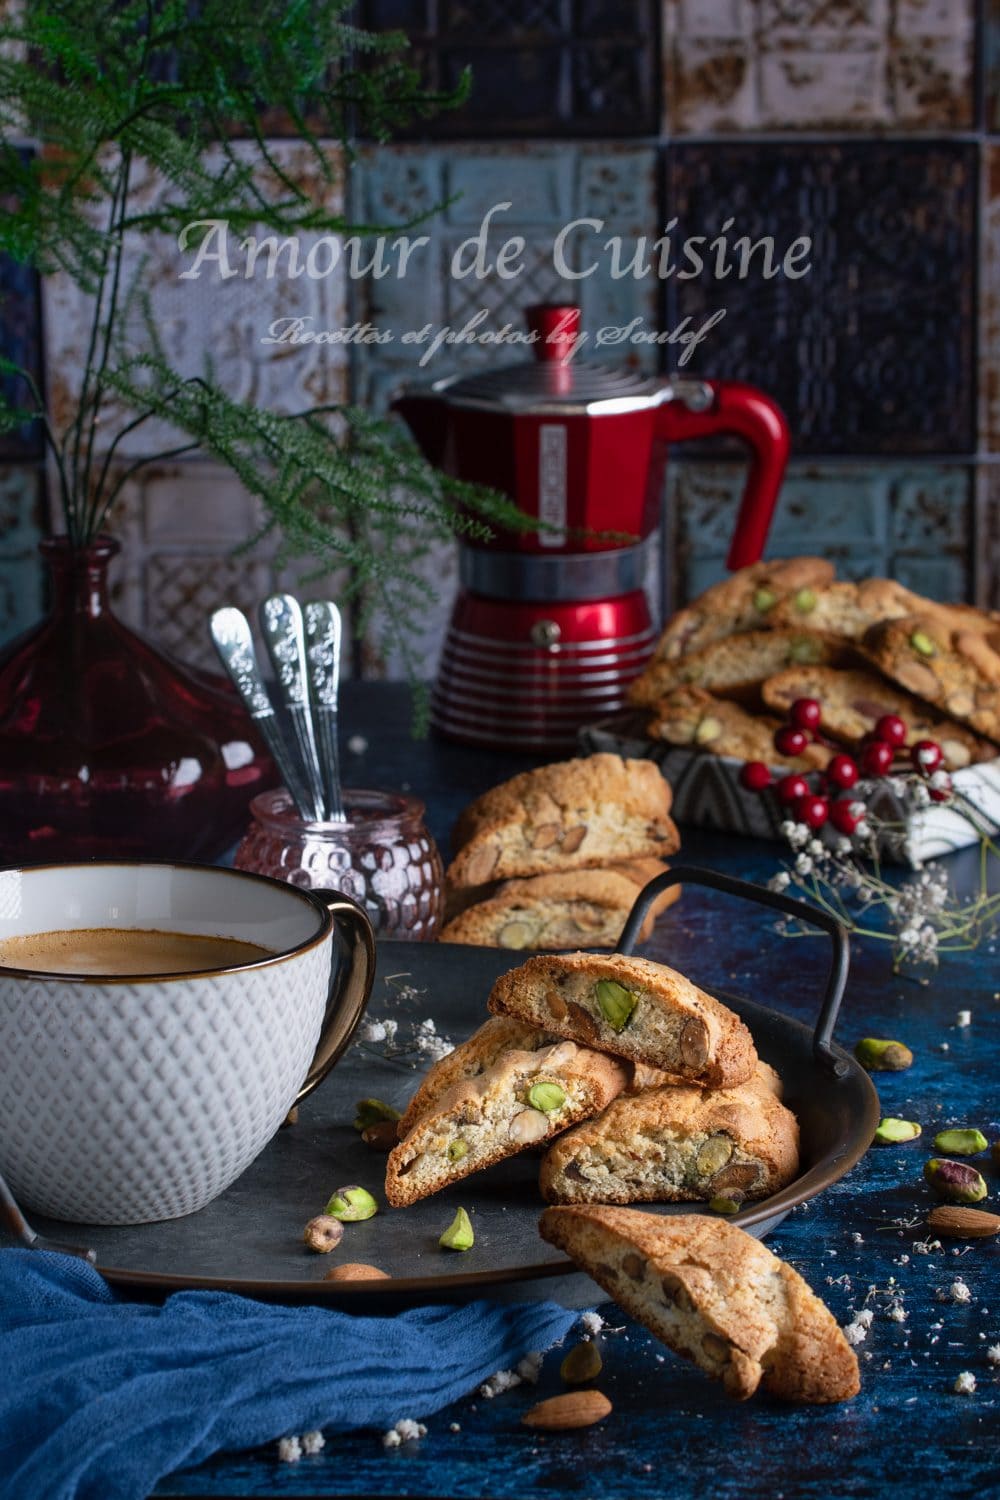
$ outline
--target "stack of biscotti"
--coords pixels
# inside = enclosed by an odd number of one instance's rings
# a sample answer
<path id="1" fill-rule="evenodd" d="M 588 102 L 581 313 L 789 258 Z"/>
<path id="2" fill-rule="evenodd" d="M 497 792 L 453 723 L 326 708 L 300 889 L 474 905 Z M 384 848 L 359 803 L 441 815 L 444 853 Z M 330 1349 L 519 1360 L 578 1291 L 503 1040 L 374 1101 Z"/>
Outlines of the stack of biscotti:
<path id="1" fill-rule="evenodd" d="M 750 1032 L 732 1011 L 669 967 L 631 956 L 581 953 L 539 955 L 497 980 L 487 1002 L 494 1017 L 428 1073 L 398 1125 L 399 1140 L 387 1165 L 386 1197 L 402 1207 L 531 1146 L 550 1146 L 541 1166 L 540 1188 L 548 1202 L 612 1203 L 694 1201 L 766 1196 L 788 1183 L 798 1170 L 798 1127 L 794 1116 L 780 1101 L 780 1080 L 757 1056 Z"/>
<path id="2" fill-rule="evenodd" d="M 447 872 L 449 918 L 438 940 L 515 949 L 614 947 L 639 891 L 666 868 L 661 857 L 676 852 L 680 839 L 670 815 L 671 789 L 654 764 L 609 754 L 553 763 L 519 775 L 485 793 L 462 812 L 453 831 L 454 858 Z M 649 914 L 641 937 L 648 936 L 657 914 L 679 894 L 676 887 L 666 890 Z"/>
<path id="3" fill-rule="evenodd" d="M 944 604 L 925 599 L 893 580 L 837 581 L 828 561 L 805 557 L 752 565 L 711 588 L 669 623 L 648 666 L 630 688 L 631 703 L 650 712 L 646 730 L 648 738 L 740 760 L 762 760 L 774 767 L 804 771 L 821 769 L 835 749 L 857 750 L 884 714 L 904 720 L 908 745 L 929 737 L 939 742 L 949 771 L 997 757 L 1000 740 L 1000 620 L 964 604 Z M 821 742 L 810 744 L 800 757 L 783 756 L 774 749 L 774 728 L 797 698 L 817 698 L 821 707 Z"/>

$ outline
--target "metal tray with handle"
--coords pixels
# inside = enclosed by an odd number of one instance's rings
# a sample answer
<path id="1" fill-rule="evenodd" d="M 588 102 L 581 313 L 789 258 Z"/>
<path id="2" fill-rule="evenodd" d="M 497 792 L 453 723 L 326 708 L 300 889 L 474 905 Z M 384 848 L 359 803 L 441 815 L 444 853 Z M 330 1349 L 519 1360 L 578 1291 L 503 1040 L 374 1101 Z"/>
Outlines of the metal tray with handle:
<path id="1" fill-rule="evenodd" d="M 301 1105 L 298 1124 L 282 1129 L 242 1177 L 217 1200 L 187 1218 L 130 1227 L 79 1226 L 38 1219 L 29 1226 L 8 1194 L 0 1196 L 4 1241 L 84 1248 L 110 1283 L 133 1295 L 160 1295 L 182 1289 L 222 1289 L 270 1299 L 344 1303 L 452 1300 L 485 1295 L 524 1299 L 551 1295 L 581 1303 L 593 1297 L 593 1285 L 539 1239 L 536 1225 L 543 1204 L 537 1187 L 538 1156 L 527 1152 L 403 1210 L 386 1208 L 382 1191 L 385 1157 L 368 1149 L 353 1126 L 357 1100 L 374 1096 L 402 1110 L 427 1064 L 426 1056 L 404 1052 L 390 1057 L 357 1041 L 323 1085 Z M 770 1197 L 747 1203 L 731 1221 L 763 1237 L 796 1205 L 815 1196 L 845 1174 L 869 1146 L 879 1115 L 878 1095 L 864 1070 L 831 1040 L 848 973 L 848 937 L 837 920 L 813 906 L 712 871 L 676 866 L 644 887 L 623 930 L 619 951 L 630 952 L 650 903 L 670 884 L 699 885 L 761 904 L 824 930 L 832 941 L 831 966 L 816 1025 L 812 1028 L 738 994 L 715 993 L 746 1021 L 761 1057 L 777 1069 L 801 1129 L 801 1171 L 791 1184 Z M 453 1044 L 468 1037 L 485 1019 L 485 999 L 494 980 L 528 955 L 492 948 L 394 942 L 379 948 L 379 973 L 368 1016 L 396 1021 L 400 1038 L 426 1019 Z M 336 1188 L 354 1182 L 369 1189 L 382 1207 L 368 1222 L 347 1225 L 339 1248 L 328 1256 L 308 1251 L 302 1231 Z M 438 1241 L 460 1204 L 468 1210 L 475 1230 L 475 1247 L 461 1254 L 440 1249 Z M 388 1280 L 347 1283 L 323 1279 L 337 1262 L 362 1262 L 388 1272 Z M 653 1212 L 707 1212 L 702 1204 L 642 1205 Z"/>

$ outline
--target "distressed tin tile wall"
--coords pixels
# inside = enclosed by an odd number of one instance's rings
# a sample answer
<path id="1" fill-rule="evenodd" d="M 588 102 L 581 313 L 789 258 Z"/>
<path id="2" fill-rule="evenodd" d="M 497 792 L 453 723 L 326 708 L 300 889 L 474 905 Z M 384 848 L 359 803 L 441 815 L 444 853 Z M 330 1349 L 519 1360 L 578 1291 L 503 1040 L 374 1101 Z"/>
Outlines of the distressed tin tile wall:
<path id="1" fill-rule="evenodd" d="M 588 331 L 638 318 L 660 330 L 725 306 L 725 318 L 694 355 L 693 369 L 755 382 L 779 397 L 792 422 L 795 457 L 774 534 L 775 551 L 828 551 L 848 574 L 889 571 L 931 594 L 972 596 L 1000 605 L 1000 0 L 753 0 L 358 0 L 360 24 L 406 30 L 429 85 L 449 88 L 467 62 L 475 69 L 475 93 L 465 108 L 422 123 L 400 145 L 361 145 L 347 179 L 348 215 L 360 221 L 404 224 L 446 202 L 444 211 L 408 232 L 431 237 L 405 278 L 178 282 L 181 261 L 172 245 L 157 251 L 149 276 L 157 316 L 171 355 L 190 372 L 210 353 L 237 391 L 283 410 L 315 400 L 354 399 L 382 411 L 405 382 L 520 356 L 519 350 L 448 345 L 421 370 L 412 345 L 262 347 L 258 338 L 273 319 L 299 314 L 328 329 L 363 321 L 399 331 L 429 322 L 456 328 L 485 308 L 489 327 L 520 327 L 524 304 L 541 298 L 580 299 Z M 188 658 L 208 662 L 202 624 L 216 592 L 252 605 L 277 579 L 271 553 L 232 556 L 257 523 L 253 504 L 229 476 L 207 463 L 162 464 L 128 487 L 117 524 L 125 546 L 115 586 L 126 616 Z M 608 235 L 655 237 L 675 217 L 675 235 L 717 233 L 732 216 L 734 235 L 813 239 L 808 277 L 678 281 L 611 277 L 605 258 L 595 276 L 573 283 L 552 267 L 552 238 L 574 217 L 602 218 Z M 675 603 L 718 575 L 743 471 L 731 447 L 675 454 L 668 487 L 663 589 Z M 44 375 L 57 421 L 72 408 L 82 353 L 82 305 L 58 280 L 38 292 L 30 274 L 0 263 L 0 347 Z M 38 569 L 31 560 L 42 498 L 37 431 L 0 436 L 0 639 L 25 625 L 40 607 Z M 495 203 L 503 203 L 489 245 L 522 234 L 526 271 L 515 279 L 449 277 L 449 259 Z M 423 614 L 414 659 L 429 677 L 456 581 L 454 548 L 438 546 L 419 563 L 440 596 Z M 399 675 L 404 659 L 376 613 L 355 655 L 365 673 Z M 634 346 L 628 357 L 648 368 L 671 368 L 677 353 Z M 584 226 L 566 241 L 573 267 L 601 241 Z M 276 147 L 294 173 L 310 171 L 291 140 Z"/>

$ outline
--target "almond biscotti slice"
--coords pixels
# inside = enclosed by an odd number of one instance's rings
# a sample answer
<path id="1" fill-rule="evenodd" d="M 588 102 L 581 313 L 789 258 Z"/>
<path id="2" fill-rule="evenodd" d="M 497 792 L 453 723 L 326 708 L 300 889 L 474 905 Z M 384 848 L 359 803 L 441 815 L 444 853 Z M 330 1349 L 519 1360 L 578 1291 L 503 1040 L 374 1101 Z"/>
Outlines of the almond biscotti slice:
<path id="1" fill-rule="evenodd" d="M 834 564 L 823 558 L 804 556 L 755 563 L 708 588 L 688 606 L 673 616 L 662 635 L 654 653 L 655 659 L 667 661 L 686 655 L 727 636 L 768 627 L 775 607 L 786 597 L 806 588 L 817 589 L 832 582 L 835 575 Z"/>
<path id="2" fill-rule="evenodd" d="M 841 658 L 844 649 L 838 642 L 816 632 L 804 630 L 760 630 L 726 638 L 678 660 L 651 662 L 630 685 L 627 697 L 636 706 L 652 706 L 678 688 L 689 684 L 722 694 L 747 693 L 768 678 L 792 665 L 834 663 Z"/>
<path id="3" fill-rule="evenodd" d="M 1000 740 L 1000 628 L 990 634 L 945 628 L 928 616 L 910 616 L 871 627 L 863 639 L 863 650 L 883 673 L 915 694 L 941 708 L 946 714 L 993 740 Z"/>
<path id="4" fill-rule="evenodd" d="M 488 1019 L 466 1040 L 434 1064 L 424 1077 L 397 1125 L 397 1136 L 401 1141 L 420 1117 L 429 1113 L 435 1102 L 454 1085 L 481 1075 L 494 1065 L 503 1054 L 511 1051 L 534 1052 L 557 1043 L 561 1039 L 553 1033 L 511 1017 L 497 1016 Z"/>
<path id="5" fill-rule="evenodd" d="M 676 971 L 645 959 L 617 954 L 605 955 L 582 953 L 537 956 L 497 980 L 487 1001 L 491 1013 L 511 1015 L 580 1043 L 712 1087 L 725 1087 L 746 1082 L 753 1075 L 758 1058 L 749 1032 L 738 1016 Z"/>
<path id="6" fill-rule="evenodd" d="M 684 1080 L 641 1062 L 634 1062 L 631 1066 L 631 1074 L 624 1093 L 631 1095 L 639 1094 L 646 1090 L 671 1086 L 686 1085 Z M 771 1065 L 758 1058 L 754 1073 L 743 1087 L 769 1093 L 780 1101 L 784 1095 L 784 1086 L 779 1074 Z"/>
<path id="7" fill-rule="evenodd" d="M 996 756 L 996 746 L 929 708 L 923 701 L 898 687 L 873 670 L 820 667 L 794 667 L 764 682 L 761 691 L 765 704 L 785 714 L 798 698 L 814 698 L 821 706 L 821 731 L 853 748 L 859 748 L 865 736 L 871 734 L 879 718 L 887 714 L 899 717 L 907 727 L 907 745 L 912 745 L 922 739 L 932 738 L 941 746 L 946 767 L 952 771 Z"/>
<path id="8" fill-rule="evenodd" d="M 698 1215 L 656 1215 L 622 1207 L 548 1207 L 540 1218 L 540 1234 L 592 1277 L 615 1301 L 672 1350 L 696 1363 L 707 1375 L 721 1380 L 728 1395 L 745 1400 L 761 1386 L 774 1396 L 794 1402 L 830 1403 L 852 1398 L 860 1388 L 857 1358 L 834 1318 L 798 1273 L 771 1253 L 761 1242 L 727 1221 Z"/>
<path id="9" fill-rule="evenodd" d="M 625 1085 L 627 1071 L 613 1059 L 565 1040 L 532 1052 L 515 1050 L 505 1052 L 481 1074 L 457 1082 L 434 1101 L 429 1113 L 422 1115 L 388 1157 L 385 1190 L 388 1203 L 400 1208 L 541 1142 L 606 1107 Z"/>
<path id="10" fill-rule="evenodd" d="M 753 1199 L 769 1195 L 792 1180 L 798 1171 L 798 1126 L 795 1117 L 772 1093 L 751 1083 L 724 1090 L 705 1090 L 690 1086 L 666 1086 L 618 1098 L 598 1117 L 567 1132 L 551 1145 L 540 1167 L 540 1188 L 549 1203 L 612 1203 L 703 1201 L 735 1191 Z"/>
<path id="11" fill-rule="evenodd" d="M 493 880 L 550 873 L 558 870 L 591 868 L 638 857 L 660 857 L 677 851 L 680 838 L 670 817 L 671 789 L 653 762 L 601 753 L 551 764 L 521 774 L 487 792 L 463 811 L 453 831 L 452 842 L 457 852 L 446 874 L 450 887 L 479 886 Z"/>
<path id="12" fill-rule="evenodd" d="M 825 768 L 833 753 L 823 744 L 809 743 L 801 755 L 792 757 L 780 754 L 775 748 L 774 735 L 781 721 L 761 715 L 752 714 L 738 704 L 716 697 L 700 688 L 685 685 L 674 690 L 656 703 L 646 731 L 649 737 L 677 745 L 689 745 L 715 755 L 734 757 L 744 761 L 762 761 L 771 766 L 805 771 Z"/>
<path id="13" fill-rule="evenodd" d="M 505 882 L 489 898 L 466 908 L 442 929 L 438 941 L 510 948 L 578 949 L 582 942 L 592 947 L 614 947 L 642 886 L 668 868 L 658 860 L 637 860 L 628 865 L 576 871 L 564 871 Z M 656 917 L 680 895 L 679 885 L 665 890 L 650 909 L 638 938 L 644 942 L 652 933 Z M 641 879 L 632 878 L 641 867 Z"/>
<path id="14" fill-rule="evenodd" d="M 936 621 L 942 628 L 971 630 L 976 633 L 989 632 L 990 624 L 986 615 L 970 606 L 943 604 L 923 598 L 892 578 L 871 578 L 856 582 L 833 582 L 824 586 L 802 588 L 781 601 L 774 609 L 771 623 L 777 628 L 806 628 L 850 640 L 860 640 L 868 629 L 878 623 L 917 614 Z"/>

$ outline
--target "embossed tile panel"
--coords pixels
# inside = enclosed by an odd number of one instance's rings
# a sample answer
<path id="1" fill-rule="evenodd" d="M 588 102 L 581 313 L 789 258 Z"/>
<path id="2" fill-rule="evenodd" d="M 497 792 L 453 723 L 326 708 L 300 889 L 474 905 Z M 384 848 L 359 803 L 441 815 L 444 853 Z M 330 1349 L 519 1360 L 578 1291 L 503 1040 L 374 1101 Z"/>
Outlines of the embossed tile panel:
<path id="1" fill-rule="evenodd" d="M 974 265 L 975 147 L 958 142 L 686 144 L 668 148 L 668 210 L 680 220 L 676 236 L 716 236 L 730 218 L 729 250 L 740 236 L 773 236 L 779 253 L 800 236 L 811 236 L 810 271 L 798 279 L 761 276 L 761 255 L 747 278 L 714 279 L 709 264 L 697 279 L 666 281 L 669 326 L 689 314 L 697 323 L 721 308 L 726 316 L 694 354 L 690 370 L 757 383 L 777 398 L 789 416 L 797 454 L 960 454 L 974 450 Z"/>
<path id="2" fill-rule="evenodd" d="M 976 574 L 975 602 L 982 607 L 1000 612 L 1000 464 L 980 465 L 976 478 L 975 570 Z"/>
<path id="3" fill-rule="evenodd" d="M 42 386 L 41 322 L 38 277 L 32 269 L 0 254 L 0 354 L 28 370 L 38 386 Z M 26 423 L 21 427 L 0 433 L 0 457 L 17 459 L 38 456 L 42 447 L 41 430 L 37 423 Z M 5 401 L 18 406 L 30 405 L 30 396 L 22 381 L 13 376 L 0 375 L 0 389 Z"/>
<path id="4" fill-rule="evenodd" d="M 672 134 L 767 130 L 957 129 L 971 126 L 975 0 L 663 0 L 664 129 Z"/>
<path id="5" fill-rule="evenodd" d="M 137 284 L 150 296 L 152 314 L 167 357 L 186 378 L 203 373 L 209 362 L 229 394 L 283 413 L 317 403 L 343 400 L 346 387 L 346 357 L 343 344 L 264 344 L 274 319 L 305 317 L 308 330 L 340 329 L 346 320 L 344 276 L 340 265 L 328 275 L 311 276 L 301 269 L 319 236 L 298 236 L 300 275 L 288 276 L 288 251 L 276 252 L 276 274 L 268 276 L 268 257 L 263 251 L 252 276 L 245 275 L 247 261 L 237 245 L 242 236 L 233 232 L 226 241 L 228 268 L 238 273 L 223 279 L 220 264 L 206 258 L 196 279 L 181 279 L 181 273 L 194 269 L 200 240 L 193 236 L 188 252 L 181 254 L 171 236 L 148 237 L 130 247 L 125 270 L 125 285 Z M 51 410 L 57 428 L 63 427 L 75 408 L 89 330 L 90 301 L 62 275 L 44 281 L 46 352 Z M 334 181 L 326 184 L 310 151 L 297 142 L 271 142 L 273 154 L 288 174 L 336 213 L 343 204 L 340 146 L 327 148 L 334 161 Z M 166 424 L 148 421 L 117 449 L 122 456 L 156 452 L 175 445 L 180 439 Z M 153 179 L 136 183 L 136 203 L 151 202 L 165 189 Z M 102 425 L 106 442 L 122 422 L 122 408 L 111 403 Z M 137 348 L 146 342 L 138 317 L 133 326 Z M 314 266 L 322 271 L 328 263 L 317 250 Z M 241 150 L 256 150 L 247 143 Z"/>
<path id="6" fill-rule="evenodd" d="M 372 30 L 403 29 L 411 40 L 409 59 L 419 68 L 425 87 L 444 91 L 455 86 L 467 64 L 472 69 L 473 85 L 469 100 L 458 110 L 444 111 L 414 126 L 410 134 L 431 138 L 453 138 L 582 135 L 600 137 L 654 134 L 658 115 L 658 74 L 657 0 L 474 0 L 362 0 L 361 23 Z"/>
<path id="7" fill-rule="evenodd" d="M 825 466 L 799 462 L 791 466 L 783 488 L 768 545 L 768 555 L 783 556 L 812 553 L 831 557 L 843 577 L 891 576 L 932 597 L 955 600 L 972 597 L 972 474 L 965 466 L 927 464 L 866 466 L 843 464 Z M 672 552 L 665 560 L 669 588 L 676 606 L 725 575 L 725 557 L 745 479 L 745 466 L 686 461 L 674 464 L 668 474 L 668 533 L 674 537 Z"/>
<path id="8" fill-rule="evenodd" d="M 186 662 L 216 670 L 219 665 L 207 631 L 211 612 L 224 604 L 236 604 L 254 618 L 260 601 L 275 590 L 290 589 L 300 597 L 343 597 L 343 577 L 304 582 L 315 566 L 305 559 L 280 567 L 275 564 L 275 542 L 268 538 L 246 551 L 239 550 L 260 529 L 261 513 L 257 502 L 228 470 L 206 462 L 176 462 L 150 465 L 138 471 L 122 492 L 112 528 L 123 548 L 111 574 L 111 597 L 123 620 Z M 344 675 L 350 672 L 351 650 L 350 618 L 346 618 L 343 658 Z"/>
<path id="9" fill-rule="evenodd" d="M 603 326 L 623 327 L 638 317 L 651 329 L 657 325 L 657 284 L 652 278 L 614 277 L 604 243 L 611 235 L 621 236 L 628 256 L 634 237 L 654 230 L 658 220 L 654 151 L 646 148 L 541 144 L 532 148 L 457 147 L 444 151 L 405 146 L 364 150 L 353 176 L 354 216 L 375 223 L 402 223 L 458 195 L 445 210 L 410 232 L 431 241 L 413 251 L 405 274 L 352 281 L 357 316 L 391 336 L 388 343 L 355 347 L 356 395 L 381 409 L 407 379 L 430 379 L 460 370 L 529 357 L 525 349 L 468 343 L 443 346 L 421 369 L 418 362 L 431 346 L 402 343 L 402 335 L 428 324 L 457 331 L 485 309 L 482 331 L 524 327 L 523 309 L 533 301 L 563 299 L 582 303 L 584 327 L 594 335 Z M 512 205 L 490 219 L 485 277 L 450 275 L 455 251 L 479 231 L 485 214 L 502 202 Z M 566 241 L 565 260 L 570 270 L 597 269 L 577 281 L 560 276 L 553 247 L 562 228 L 580 216 L 600 220 L 605 228 L 582 227 Z M 506 279 L 495 273 L 496 256 L 504 240 L 522 236 L 521 272 Z M 635 362 L 655 365 L 655 351 L 644 345 L 628 351 Z M 459 262 L 460 269 L 472 266 L 472 249 Z M 609 356 L 619 363 L 625 351 L 614 349 Z"/>
<path id="10" fill-rule="evenodd" d="M 37 551 L 37 543 L 41 535 L 41 472 L 39 466 L 17 465 L 0 465 L 0 647 L 38 621 L 44 612 L 43 571 Z"/>

